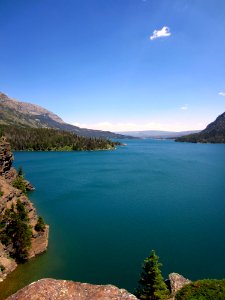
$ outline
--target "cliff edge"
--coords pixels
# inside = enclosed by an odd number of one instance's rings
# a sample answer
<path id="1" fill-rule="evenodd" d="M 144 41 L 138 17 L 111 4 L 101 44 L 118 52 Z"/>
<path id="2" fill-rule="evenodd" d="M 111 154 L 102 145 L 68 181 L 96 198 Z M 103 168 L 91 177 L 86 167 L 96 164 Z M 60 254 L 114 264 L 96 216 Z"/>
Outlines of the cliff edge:
<path id="1" fill-rule="evenodd" d="M 50 279 L 42 279 L 38 281 L 31 284 L 20 290 L 16 293 L 7 298 L 7 300 L 29 300 L 48 299 L 67 300 L 71 299 L 88 300 L 117 300 L 138 300 L 135 296 L 131 294 L 124 289 L 120 289 L 112 285 L 94 285 L 86 283 L 75 282 L 71 281 Z"/>
<path id="2" fill-rule="evenodd" d="M 9 213 L 14 213 L 14 215 L 18 214 L 19 212 L 17 207 L 22 207 L 22 212 L 26 217 L 27 227 L 30 233 L 29 245 L 26 259 L 29 259 L 45 251 L 48 246 L 48 238 L 49 226 L 45 224 L 41 230 L 37 231 L 36 226 L 39 218 L 33 205 L 24 192 L 12 185 L 19 176 L 16 170 L 12 167 L 13 157 L 10 145 L 3 136 L 0 139 L 0 226 L 0 281 L 4 280 L 8 274 L 12 272 L 16 267 L 18 263 L 17 259 L 15 257 L 15 244 L 12 239 L 9 238 L 6 228 L 10 226 L 10 230 L 12 231 L 14 224 L 24 226 L 24 223 L 19 220 L 17 224 L 9 219 Z M 33 189 L 32 185 L 27 181 L 23 179 L 23 183 L 25 187 L 26 191 Z M 14 230 L 17 231 L 18 227 Z"/>

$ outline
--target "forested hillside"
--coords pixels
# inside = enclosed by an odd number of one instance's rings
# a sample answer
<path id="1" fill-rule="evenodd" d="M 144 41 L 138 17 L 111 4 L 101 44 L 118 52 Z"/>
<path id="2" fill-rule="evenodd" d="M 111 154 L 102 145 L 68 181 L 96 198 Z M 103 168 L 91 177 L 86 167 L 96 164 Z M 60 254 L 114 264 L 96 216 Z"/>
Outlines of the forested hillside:
<path id="1" fill-rule="evenodd" d="M 114 149 L 116 145 L 119 145 L 120 143 L 110 141 L 110 140 L 100 138 L 96 138 L 82 137 L 66 131 L 56 130 L 55 129 L 23 127 L 2 125 L 0 127 L 0 136 L 5 135 L 10 144 L 13 150 L 26 151 L 24 150 L 33 151 L 66 151 L 97 150 L 101 150 Z"/>
<path id="2" fill-rule="evenodd" d="M 15 125 L 17 126 L 37 128 L 51 128 L 71 132 L 80 136 L 92 137 L 109 138 L 126 138 L 126 136 L 107 131 L 95 130 L 85 128 L 81 128 L 67 123 L 63 121 L 60 117 L 44 108 L 40 106 L 30 103 L 24 102 L 9 98 L 8 96 L 0 92 L 0 125 Z"/>
<path id="3" fill-rule="evenodd" d="M 225 113 L 224 113 L 219 116 L 218 116 L 216 120 L 208 125 L 204 130 L 199 133 L 189 135 L 180 137 L 175 140 L 178 142 L 183 142 L 202 143 L 225 143 Z"/>

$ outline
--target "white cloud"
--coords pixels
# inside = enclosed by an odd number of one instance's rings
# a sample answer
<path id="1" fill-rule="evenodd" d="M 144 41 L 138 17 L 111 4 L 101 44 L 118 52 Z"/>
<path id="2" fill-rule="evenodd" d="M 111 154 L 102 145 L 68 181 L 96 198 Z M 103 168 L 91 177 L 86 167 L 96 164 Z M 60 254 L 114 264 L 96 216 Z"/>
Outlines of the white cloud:
<path id="1" fill-rule="evenodd" d="M 189 108 L 187 107 L 189 106 L 185 105 L 179 108 L 182 110 L 187 110 Z"/>
<path id="2" fill-rule="evenodd" d="M 165 26 L 160 30 L 154 30 L 152 35 L 150 36 L 150 40 L 153 40 L 158 38 L 170 36 L 171 34 L 169 27 Z"/>
<path id="3" fill-rule="evenodd" d="M 225 92 L 219 92 L 218 94 L 221 96 L 225 96 Z"/>

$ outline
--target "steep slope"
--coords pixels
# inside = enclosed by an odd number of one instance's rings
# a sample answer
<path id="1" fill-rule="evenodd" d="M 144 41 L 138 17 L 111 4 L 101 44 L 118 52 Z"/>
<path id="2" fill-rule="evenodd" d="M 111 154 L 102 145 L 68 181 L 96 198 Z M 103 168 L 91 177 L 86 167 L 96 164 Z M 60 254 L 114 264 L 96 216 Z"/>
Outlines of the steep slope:
<path id="1" fill-rule="evenodd" d="M 175 140 L 178 142 L 187 142 L 198 143 L 196 142 L 203 143 L 225 143 L 225 111 L 224 113 L 218 116 L 216 120 L 208 125 L 204 130 L 199 133 L 180 137 Z"/>
<path id="2" fill-rule="evenodd" d="M 82 136 L 95 137 L 110 138 L 125 138 L 125 136 L 107 131 L 94 130 L 82 128 L 65 123 L 60 117 L 49 111 L 37 105 L 16 100 L 10 98 L 6 95 L 0 92 L 0 124 L 5 125 L 9 125 L 26 126 L 36 128 L 50 128 L 62 130 L 72 132 L 76 134 Z"/>
<path id="3" fill-rule="evenodd" d="M 22 259 L 29 259 L 45 251 L 48 245 L 48 237 L 49 225 L 43 225 L 43 227 L 40 231 L 36 226 L 39 218 L 33 205 L 24 192 L 14 186 L 15 180 L 18 180 L 19 175 L 16 170 L 12 166 L 13 157 L 10 145 L 3 137 L 0 140 L 0 281 L 4 280 L 7 275 L 14 270 L 19 262 L 18 258 L 18 254 L 27 254 Z M 28 182 L 23 180 L 26 190 L 31 190 L 32 188 Z M 27 243 L 28 236 L 26 234 L 29 229 L 29 246 L 26 244 L 26 249 L 20 247 L 25 246 L 24 239 Z"/>
<path id="4" fill-rule="evenodd" d="M 56 123 L 63 124 L 63 120 L 56 115 L 45 109 L 37 105 L 32 104 L 15 100 L 10 98 L 4 94 L 0 92 L 0 124 L 11 125 L 23 125 L 40 128 L 41 127 L 50 127 Z"/>

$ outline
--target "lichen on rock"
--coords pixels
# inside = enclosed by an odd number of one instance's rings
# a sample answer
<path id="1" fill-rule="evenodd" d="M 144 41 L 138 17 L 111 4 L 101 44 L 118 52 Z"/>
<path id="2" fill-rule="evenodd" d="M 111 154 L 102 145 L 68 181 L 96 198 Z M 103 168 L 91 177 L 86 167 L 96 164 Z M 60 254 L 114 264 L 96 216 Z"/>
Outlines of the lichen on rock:
<path id="1" fill-rule="evenodd" d="M 182 288 L 186 285 L 192 282 L 181 275 L 177 273 L 171 273 L 170 275 L 169 273 L 169 278 L 171 293 L 173 296 Z"/>
<path id="2" fill-rule="evenodd" d="M 120 289 L 115 286 L 111 285 L 96 285 L 85 283 L 76 282 L 64 280 L 46 279 L 42 279 L 38 281 L 31 284 L 20 290 L 16 293 L 7 298 L 7 300 L 29 300 L 48 299 L 55 300 L 53 299 L 62 300 L 78 299 L 81 300 L 137 300 L 137 298 L 124 289 Z"/>

